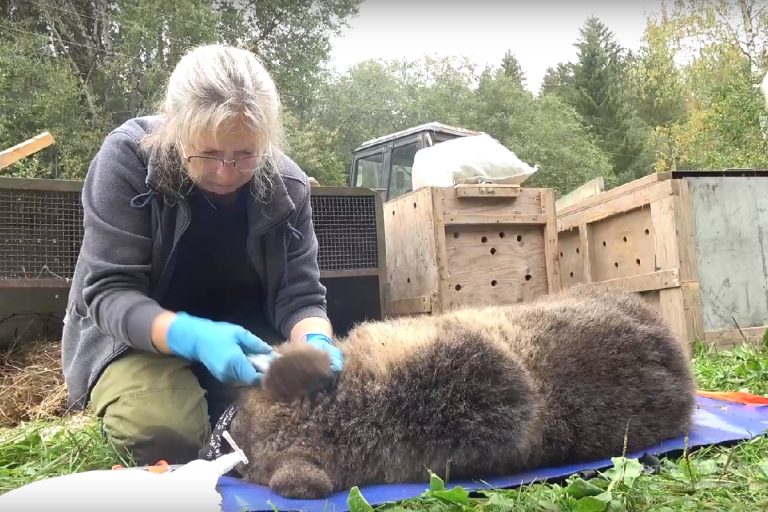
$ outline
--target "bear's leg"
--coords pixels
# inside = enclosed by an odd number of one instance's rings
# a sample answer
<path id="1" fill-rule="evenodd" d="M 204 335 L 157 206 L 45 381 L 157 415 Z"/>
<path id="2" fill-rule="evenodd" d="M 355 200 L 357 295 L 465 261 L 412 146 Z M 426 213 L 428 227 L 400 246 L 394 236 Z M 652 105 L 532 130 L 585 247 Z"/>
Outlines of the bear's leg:
<path id="1" fill-rule="evenodd" d="M 283 497 L 295 499 L 318 499 L 327 497 L 332 491 L 332 482 L 325 471 L 306 457 L 298 454 L 292 454 L 285 457 L 277 466 L 270 479 L 269 484 L 270 489 Z"/>

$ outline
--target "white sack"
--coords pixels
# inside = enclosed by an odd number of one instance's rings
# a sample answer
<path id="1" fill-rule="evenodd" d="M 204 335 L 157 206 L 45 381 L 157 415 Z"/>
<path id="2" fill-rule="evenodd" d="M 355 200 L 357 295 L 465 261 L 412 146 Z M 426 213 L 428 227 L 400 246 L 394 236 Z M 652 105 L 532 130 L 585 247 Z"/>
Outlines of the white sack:
<path id="1" fill-rule="evenodd" d="M 538 170 L 538 165 L 532 167 L 522 161 L 511 151 L 487 134 L 481 134 L 453 139 L 416 151 L 412 173 L 412 186 L 414 190 L 426 186 L 451 187 L 459 183 L 492 183 L 521 184 Z"/>

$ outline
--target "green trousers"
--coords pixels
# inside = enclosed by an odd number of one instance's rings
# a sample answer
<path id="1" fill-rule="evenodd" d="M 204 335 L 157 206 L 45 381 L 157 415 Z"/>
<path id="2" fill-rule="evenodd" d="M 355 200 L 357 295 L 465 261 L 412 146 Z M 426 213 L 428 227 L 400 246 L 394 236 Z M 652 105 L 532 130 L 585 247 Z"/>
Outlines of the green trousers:
<path id="1" fill-rule="evenodd" d="M 104 435 L 114 447 L 140 465 L 149 465 L 163 459 L 170 464 L 182 464 L 197 458 L 199 450 L 207 444 L 212 430 L 221 415 L 236 398 L 238 389 L 216 380 L 201 363 L 194 363 L 172 356 L 132 350 L 107 366 L 91 391 L 91 403 L 96 414 L 100 419 Z M 265 319 L 261 310 L 253 311 L 253 304 L 245 304 L 222 320 L 241 325 L 269 344 L 274 345 L 283 341 L 281 336 Z"/>
<path id="2" fill-rule="evenodd" d="M 197 458 L 198 452 L 207 442 L 212 429 L 219 417 L 235 398 L 237 389 L 216 381 L 203 367 L 176 357 L 133 351 L 113 362 L 106 368 L 92 390 L 91 399 L 95 413 L 100 420 L 105 437 L 118 451 L 140 465 L 154 464 L 160 459 L 172 464 L 182 464 Z"/>

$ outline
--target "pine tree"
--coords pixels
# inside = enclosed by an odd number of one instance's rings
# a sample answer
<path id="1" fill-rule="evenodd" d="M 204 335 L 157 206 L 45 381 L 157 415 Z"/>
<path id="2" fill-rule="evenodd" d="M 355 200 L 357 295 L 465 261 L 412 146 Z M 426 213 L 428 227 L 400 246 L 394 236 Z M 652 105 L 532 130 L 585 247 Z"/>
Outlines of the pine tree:
<path id="1" fill-rule="evenodd" d="M 648 129 L 636 115 L 632 107 L 627 69 L 632 57 L 616 42 L 613 34 L 598 18 L 590 17 L 580 32 L 580 40 L 576 43 L 578 60 L 573 66 L 573 74 L 568 87 L 568 94 L 563 96 L 581 115 L 584 121 L 597 138 L 603 150 L 612 156 L 616 176 L 634 177 L 647 173 L 649 164 L 643 156 Z"/>
<path id="2" fill-rule="evenodd" d="M 509 49 L 504 55 L 502 60 L 501 67 L 503 74 L 524 88 L 525 80 L 526 80 L 525 75 L 519 62 L 513 53 Z"/>

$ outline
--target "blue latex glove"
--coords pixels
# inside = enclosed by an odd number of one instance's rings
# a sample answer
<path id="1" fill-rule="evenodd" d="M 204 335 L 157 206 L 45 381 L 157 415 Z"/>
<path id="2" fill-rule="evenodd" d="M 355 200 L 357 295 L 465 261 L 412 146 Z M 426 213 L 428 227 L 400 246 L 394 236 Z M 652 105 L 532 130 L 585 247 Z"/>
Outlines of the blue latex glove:
<path id="1" fill-rule="evenodd" d="M 306 335 L 305 336 L 305 341 L 311 345 L 327 353 L 329 357 L 332 372 L 337 373 L 343 369 L 344 359 L 342 352 L 333 344 L 333 340 L 327 335 L 320 333 L 311 333 Z"/>
<path id="2" fill-rule="evenodd" d="M 252 385 L 259 383 L 263 376 L 247 358 L 245 354 L 268 354 L 273 351 L 272 347 L 244 328 L 231 323 L 213 321 L 179 312 L 170 326 L 167 335 L 167 344 L 172 353 L 183 358 L 202 363 L 216 379 L 222 382 L 229 383 L 237 382 Z"/>

